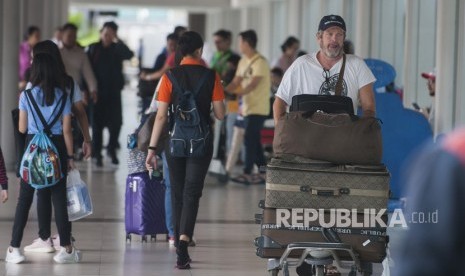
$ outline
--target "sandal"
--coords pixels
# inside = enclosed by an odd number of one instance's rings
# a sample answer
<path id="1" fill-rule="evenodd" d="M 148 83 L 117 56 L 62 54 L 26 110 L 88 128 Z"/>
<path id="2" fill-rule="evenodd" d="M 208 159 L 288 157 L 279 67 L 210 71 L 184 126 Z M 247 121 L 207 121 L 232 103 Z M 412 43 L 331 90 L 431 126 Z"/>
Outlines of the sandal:
<path id="1" fill-rule="evenodd" d="M 252 177 L 249 175 L 243 174 L 236 177 L 230 179 L 231 181 L 242 184 L 247 185 L 249 185 L 254 182 L 252 182 Z"/>
<path id="2" fill-rule="evenodd" d="M 265 184 L 266 182 L 265 178 L 260 174 L 256 174 L 252 175 L 251 185 L 252 184 Z"/>

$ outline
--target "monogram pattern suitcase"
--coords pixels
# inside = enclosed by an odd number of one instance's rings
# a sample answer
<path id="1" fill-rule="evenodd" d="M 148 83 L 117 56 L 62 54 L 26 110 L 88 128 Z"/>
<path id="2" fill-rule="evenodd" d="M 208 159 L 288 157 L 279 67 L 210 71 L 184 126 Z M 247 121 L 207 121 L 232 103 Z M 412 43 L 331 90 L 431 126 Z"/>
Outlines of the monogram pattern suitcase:
<path id="1" fill-rule="evenodd" d="M 264 208 L 261 220 L 261 236 L 255 240 L 256 250 L 257 257 L 266 258 L 280 258 L 283 254 L 288 244 L 299 242 L 329 242 L 323 233 L 323 229 L 320 225 L 318 220 L 309 222 L 307 227 L 292 227 L 278 226 L 276 218 L 276 209 L 270 208 Z M 389 238 L 386 234 L 386 228 L 382 225 L 370 222 L 360 227 L 355 228 L 351 227 L 339 227 L 331 228 L 341 242 L 352 246 L 353 250 L 357 253 L 361 261 L 377 263 L 382 262 L 386 255 L 386 249 Z M 352 260 L 350 256 L 341 252 L 337 255 L 343 260 Z M 357 222 L 364 222 L 364 214 L 357 214 Z M 291 254 L 292 259 L 300 257 L 301 252 L 296 251 L 295 254 Z M 325 212 L 324 217 L 325 222 L 330 221 L 330 214 Z M 387 215 L 382 215 L 381 220 L 387 225 Z"/>
<path id="2" fill-rule="evenodd" d="M 326 209 L 336 208 L 351 209 L 357 209 L 357 212 L 362 212 L 366 209 L 387 209 L 389 194 L 389 173 L 384 165 L 365 166 L 357 165 L 337 165 L 329 162 L 313 160 L 291 155 L 283 155 L 274 159 L 267 165 L 266 178 L 265 206 L 273 208 L 303 208 Z"/>

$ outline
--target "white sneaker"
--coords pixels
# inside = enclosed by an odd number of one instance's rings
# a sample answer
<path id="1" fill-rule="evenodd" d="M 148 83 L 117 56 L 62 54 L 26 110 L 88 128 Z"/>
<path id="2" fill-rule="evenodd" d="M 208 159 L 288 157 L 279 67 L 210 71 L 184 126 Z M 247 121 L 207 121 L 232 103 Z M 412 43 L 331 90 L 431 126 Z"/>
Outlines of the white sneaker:
<path id="1" fill-rule="evenodd" d="M 27 252 L 47 253 L 51 253 L 55 252 L 55 247 L 54 249 L 53 244 L 50 238 L 49 238 L 46 240 L 45 241 L 40 238 L 37 238 L 29 245 L 24 248 L 24 251 Z"/>
<path id="2" fill-rule="evenodd" d="M 72 252 L 67 254 L 66 249 L 67 248 L 61 247 L 60 251 L 52 258 L 58 263 L 63 264 L 77 263 L 81 261 L 82 259 L 82 255 L 81 251 L 76 249 L 73 246 L 72 248 Z"/>
<path id="3" fill-rule="evenodd" d="M 5 261 L 11 263 L 18 264 L 25 261 L 26 259 L 24 255 L 21 252 L 19 248 L 8 247 L 6 254 Z"/>
<path id="4" fill-rule="evenodd" d="M 54 247 L 56 250 L 60 250 L 61 246 L 60 245 L 60 237 L 57 233 L 56 235 L 53 235 L 51 239 Z M 75 240 L 73 236 L 71 236 L 71 245 L 74 246 L 74 244 Z"/>
<path id="5" fill-rule="evenodd" d="M 170 247 L 174 247 L 175 245 L 175 238 L 173 237 L 169 237 L 168 242 L 168 243 Z"/>

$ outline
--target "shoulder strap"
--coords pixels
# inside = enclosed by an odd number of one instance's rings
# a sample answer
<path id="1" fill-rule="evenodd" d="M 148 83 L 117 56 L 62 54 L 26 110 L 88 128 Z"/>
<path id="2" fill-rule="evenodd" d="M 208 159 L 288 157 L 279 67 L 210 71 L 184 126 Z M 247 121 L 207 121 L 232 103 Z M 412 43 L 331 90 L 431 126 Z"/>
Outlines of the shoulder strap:
<path id="1" fill-rule="evenodd" d="M 244 69 L 244 75 L 245 77 L 245 73 L 248 72 L 252 65 L 258 60 L 262 58 L 264 58 L 260 55 L 258 56 L 251 61 L 248 65 L 246 69 L 245 71 Z"/>
<path id="2" fill-rule="evenodd" d="M 55 117 L 52 121 L 49 126 L 50 130 L 60 118 L 64 110 L 66 103 L 67 93 L 65 92 L 63 92 L 63 95 L 61 99 L 61 105 L 59 110 Z M 53 111 L 52 114 L 53 116 Z"/>
<path id="3" fill-rule="evenodd" d="M 343 87 L 342 86 L 344 74 L 345 68 L 346 59 L 346 55 L 344 53 L 343 55 L 343 60 L 342 64 L 338 78 L 338 80 L 335 87 L 335 94 L 336 96 L 340 96 L 342 95 L 342 91 Z"/>
<path id="4" fill-rule="evenodd" d="M 52 127 L 53 127 L 60 117 L 64 109 L 66 102 L 66 98 L 67 94 L 63 92 L 63 95 L 61 99 L 61 105 L 59 110 L 57 114 L 50 124 L 47 123 L 37 104 L 37 103 L 32 95 L 31 89 L 29 89 L 25 91 L 27 99 L 29 104 L 32 105 L 42 124 L 44 128 L 45 132 L 50 132 Z M 53 115 L 55 113 L 56 109 L 59 105 L 57 104 L 51 114 Z M 33 116 L 33 118 L 35 122 L 37 127 L 38 127 L 38 125 L 35 116 Z"/>

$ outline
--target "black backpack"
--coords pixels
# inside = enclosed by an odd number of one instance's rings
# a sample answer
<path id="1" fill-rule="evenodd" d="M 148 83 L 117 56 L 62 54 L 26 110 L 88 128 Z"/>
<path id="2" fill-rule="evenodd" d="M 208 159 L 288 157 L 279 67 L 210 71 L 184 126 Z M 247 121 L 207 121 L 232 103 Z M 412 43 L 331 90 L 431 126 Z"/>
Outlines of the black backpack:
<path id="1" fill-rule="evenodd" d="M 205 119 L 199 112 L 197 105 L 196 100 L 203 85 L 210 74 L 210 70 L 206 70 L 193 91 L 181 87 L 171 71 L 167 71 L 167 75 L 172 83 L 173 91 L 173 95 L 177 95 L 177 103 L 173 108 L 171 115 L 172 124 L 169 141 L 170 155 L 176 157 L 205 157 L 207 141 L 210 134 L 210 129 L 208 124 Z"/>

